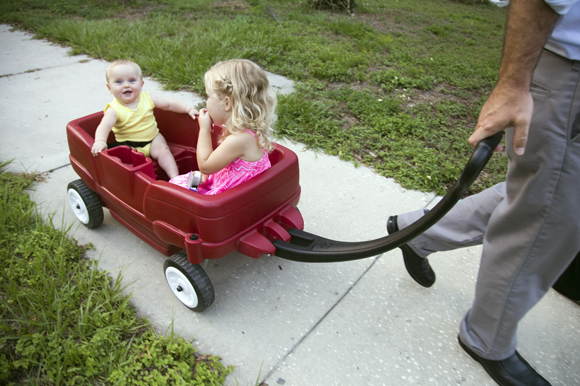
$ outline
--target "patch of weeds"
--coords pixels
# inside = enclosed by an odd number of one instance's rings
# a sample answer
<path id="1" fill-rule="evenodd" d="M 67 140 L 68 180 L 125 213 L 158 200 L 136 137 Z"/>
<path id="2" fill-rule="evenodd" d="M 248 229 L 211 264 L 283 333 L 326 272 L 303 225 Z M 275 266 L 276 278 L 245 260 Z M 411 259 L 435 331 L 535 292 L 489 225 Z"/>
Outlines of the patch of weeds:
<path id="1" fill-rule="evenodd" d="M 444 100 L 434 103 L 420 103 L 408 108 L 398 95 L 379 93 L 370 89 L 354 90 L 350 87 L 329 88 L 323 89 L 324 83 L 316 82 L 306 82 L 298 87 L 295 94 L 281 98 L 278 128 L 278 134 L 295 138 L 311 147 L 353 162 L 370 166 L 383 175 L 395 178 L 403 187 L 431 191 L 442 194 L 456 181 L 472 151 L 467 142 L 476 118 L 472 115 L 469 107 L 459 102 Z M 498 155 L 491 160 L 486 169 L 495 171 L 482 175 L 471 191 L 479 191 L 503 180 L 505 176 L 502 170 L 505 163 L 505 157 Z M 345 126 L 341 123 L 350 116 L 350 124 Z M 292 116 L 294 111 L 300 111 L 300 115 Z M 316 128 L 311 131 L 304 128 Z"/>
<path id="2" fill-rule="evenodd" d="M 491 2 L 488 0 L 451 0 L 453 1 L 464 4 L 475 5 L 488 6 L 492 6 Z"/>
<path id="3" fill-rule="evenodd" d="M 340 10 L 346 11 L 350 13 L 357 7 L 357 3 L 353 0 L 307 0 L 307 2 L 312 8 L 317 9 Z"/>
<path id="4" fill-rule="evenodd" d="M 307 69 L 310 75 L 317 79 L 332 81 L 350 81 L 354 79 L 353 73 L 358 69 L 365 68 L 369 65 L 368 59 L 361 53 L 357 53 L 355 49 L 350 45 L 347 44 L 339 46 L 335 46 L 331 48 L 327 47 L 319 47 L 315 56 L 308 64 Z"/>
<path id="5" fill-rule="evenodd" d="M 425 30 L 426 31 L 438 36 L 445 37 L 449 36 L 450 33 L 455 31 L 455 29 L 450 25 L 431 25 L 433 26 L 426 27 Z"/>
<path id="6" fill-rule="evenodd" d="M 0 277 L 0 383 L 6 385 L 29 384 L 88 385 L 157 385 L 161 384 L 206 385 L 221 385 L 232 368 L 221 364 L 218 357 L 197 355 L 192 345 L 172 333 L 168 337 L 157 335 L 147 321 L 137 316 L 122 288 L 120 275 L 113 280 L 93 262 L 83 256 L 92 245 L 80 245 L 65 232 L 53 228 L 51 219 L 45 223 L 36 212 L 36 205 L 30 199 L 26 189 L 38 176 L 31 174 L 15 174 L 3 171 L 4 163 L 0 167 L 0 269 L 3 273 Z"/>
<path id="7" fill-rule="evenodd" d="M 422 90 L 430 90 L 436 85 L 436 78 L 433 76 L 425 74 L 425 71 L 416 67 L 412 67 L 407 70 L 408 75 L 403 75 L 395 70 L 384 70 L 373 73 L 371 80 L 375 83 L 381 86 L 384 91 L 391 91 L 398 88 L 414 88 Z"/>
<path id="8" fill-rule="evenodd" d="M 21 1 L 2 1 L 0 4 L 0 13 L 4 14 L 8 18 L 7 22 L 18 22 L 26 25 L 29 18 L 48 19 L 55 17 L 76 17 L 94 20 L 109 17 L 120 10 L 130 2 L 126 1 L 112 1 L 105 3 L 101 1 L 95 0 L 84 1 L 80 0 L 54 0 L 50 1 L 34 0 L 23 0 Z M 137 4 L 136 0 L 130 3 Z"/>
<path id="9" fill-rule="evenodd" d="M 340 130 L 340 122 L 337 113 L 333 111 L 334 103 L 329 100 L 317 98 L 313 98 L 311 93 L 306 90 L 299 87 L 296 93 L 279 97 L 278 119 L 276 129 L 277 136 L 287 136 L 305 144 L 309 147 L 315 149 L 321 149 L 332 152 L 333 144 L 329 139 L 338 137 Z"/>

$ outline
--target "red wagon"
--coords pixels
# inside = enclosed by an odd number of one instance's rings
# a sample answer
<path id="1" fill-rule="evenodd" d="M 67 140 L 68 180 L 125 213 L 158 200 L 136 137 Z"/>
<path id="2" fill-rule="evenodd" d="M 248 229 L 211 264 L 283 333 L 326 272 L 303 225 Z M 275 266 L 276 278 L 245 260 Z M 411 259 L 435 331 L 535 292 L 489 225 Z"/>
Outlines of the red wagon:
<path id="1" fill-rule="evenodd" d="M 300 196 L 298 159 L 294 152 L 278 144 L 270 155 L 272 167 L 249 181 L 220 194 L 212 196 L 205 196 L 168 182 L 168 178 L 157 162 L 126 146 L 107 149 L 95 158 L 91 153 L 95 131 L 104 113 L 97 113 L 71 121 L 66 127 L 71 165 L 81 178 L 68 184 L 68 199 L 76 216 L 86 226 L 93 229 L 103 222 L 103 207 L 107 207 L 114 218 L 150 245 L 166 256 L 172 256 L 164 264 L 165 276 L 172 290 L 183 304 L 196 311 L 201 311 L 211 305 L 214 299 L 214 290 L 208 277 L 200 264 L 207 259 L 217 259 L 235 251 L 254 258 L 275 253 L 274 240 L 290 241 L 290 236 L 287 230 L 291 228 L 303 229 L 303 219 L 296 207 Z M 159 127 L 173 154 L 181 174 L 197 169 L 196 148 L 198 133 L 198 122 L 185 115 L 155 109 L 154 113 Z M 221 127 L 217 126 L 211 131 L 215 147 Z M 108 142 L 114 141 L 112 133 Z"/>

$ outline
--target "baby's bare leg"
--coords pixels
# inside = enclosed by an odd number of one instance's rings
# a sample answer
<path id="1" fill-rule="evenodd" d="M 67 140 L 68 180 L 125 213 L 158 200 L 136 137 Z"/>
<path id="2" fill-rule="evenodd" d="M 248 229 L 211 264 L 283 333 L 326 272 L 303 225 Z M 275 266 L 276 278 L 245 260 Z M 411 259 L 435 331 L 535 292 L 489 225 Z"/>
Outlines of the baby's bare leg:
<path id="1" fill-rule="evenodd" d="M 150 153 L 152 158 L 157 160 L 162 169 L 164 170 L 170 179 L 176 177 L 178 174 L 178 168 L 176 164 L 175 160 L 164 138 L 161 134 L 158 134 L 153 140 L 150 147 Z"/>

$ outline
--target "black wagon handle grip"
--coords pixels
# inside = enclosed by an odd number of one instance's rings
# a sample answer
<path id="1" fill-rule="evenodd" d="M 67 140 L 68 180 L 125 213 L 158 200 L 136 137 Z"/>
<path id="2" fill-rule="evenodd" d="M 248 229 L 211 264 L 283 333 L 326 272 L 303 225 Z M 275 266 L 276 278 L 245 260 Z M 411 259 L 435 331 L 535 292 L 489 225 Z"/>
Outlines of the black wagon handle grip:
<path id="1" fill-rule="evenodd" d="M 344 242 L 328 239 L 303 231 L 293 228 L 288 230 L 292 240 L 286 242 L 278 239 L 273 241 L 276 251 L 276 256 L 293 261 L 319 263 L 350 261 L 374 256 L 388 251 L 407 243 L 419 235 L 423 233 L 441 219 L 464 195 L 479 175 L 493 154 L 494 149 L 498 146 L 502 138 L 502 131 L 490 137 L 483 139 L 476 147 L 458 179 L 454 185 L 436 206 L 413 224 L 393 234 L 377 239 L 359 242 Z"/>

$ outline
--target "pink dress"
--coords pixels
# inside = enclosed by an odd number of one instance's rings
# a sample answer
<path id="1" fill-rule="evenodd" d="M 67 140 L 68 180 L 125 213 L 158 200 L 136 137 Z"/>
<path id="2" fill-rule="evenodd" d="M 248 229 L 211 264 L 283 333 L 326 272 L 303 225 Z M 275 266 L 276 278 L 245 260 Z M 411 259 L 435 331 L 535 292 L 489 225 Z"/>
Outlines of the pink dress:
<path id="1" fill-rule="evenodd" d="M 224 168 L 209 176 L 207 181 L 199 186 L 197 190 L 200 194 L 209 195 L 214 195 L 223 192 L 244 182 L 249 180 L 255 176 L 270 168 L 271 164 L 269 160 L 268 152 L 263 148 L 263 155 L 260 160 L 253 162 L 246 161 L 238 158 Z M 176 177 L 168 181 L 187 188 L 186 183 L 188 174 L 184 174 Z M 255 138 L 255 134 L 249 130 L 244 130 L 252 134 Z"/>

